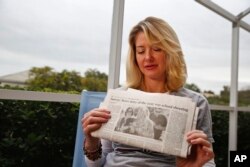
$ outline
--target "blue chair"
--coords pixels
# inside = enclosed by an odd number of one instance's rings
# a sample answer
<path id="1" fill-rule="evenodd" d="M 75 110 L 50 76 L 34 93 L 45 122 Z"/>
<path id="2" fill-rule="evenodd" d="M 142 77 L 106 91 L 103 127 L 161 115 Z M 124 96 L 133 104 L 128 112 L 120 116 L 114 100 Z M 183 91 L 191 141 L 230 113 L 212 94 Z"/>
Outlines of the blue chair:
<path id="1" fill-rule="evenodd" d="M 84 114 L 85 113 L 94 108 L 98 108 L 100 103 L 101 102 L 103 101 L 106 94 L 105 92 L 96 92 L 86 91 L 82 91 L 80 104 L 80 108 L 78 117 L 77 128 L 76 138 L 75 145 L 73 161 L 73 167 L 86 167 L 85 160 L 82 148 L 83 148 L 83 143 L 84 135 L 82 131 L 81 123 L 81 119 Z"/>

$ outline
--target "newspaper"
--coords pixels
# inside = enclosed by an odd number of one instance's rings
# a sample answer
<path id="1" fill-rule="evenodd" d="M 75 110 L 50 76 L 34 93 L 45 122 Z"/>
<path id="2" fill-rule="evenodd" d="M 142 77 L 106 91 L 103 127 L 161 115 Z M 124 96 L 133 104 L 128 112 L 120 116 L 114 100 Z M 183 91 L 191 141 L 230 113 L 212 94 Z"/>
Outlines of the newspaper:
<path id="1" fill-rule="evenodd" d="M 196 128 L 197 118 L 199 110 L 195 103 L 189 98 L 170 95 L 166 93 L 148 93 L 133 89 L 129 89 L 126 91 L 114 89 L 110 89 L 100 106 L 101 108 L 106 107 L 111 113 L 111 118 L 107 123 L 103 124 L 101 128 L 96 131 L 92 132 L 92 136 L 124 144 L 162 153 L 164 153 L 182 157 L 186 157 L 189 153 L 190 147 L 184 135 L 189 131 Z"/>

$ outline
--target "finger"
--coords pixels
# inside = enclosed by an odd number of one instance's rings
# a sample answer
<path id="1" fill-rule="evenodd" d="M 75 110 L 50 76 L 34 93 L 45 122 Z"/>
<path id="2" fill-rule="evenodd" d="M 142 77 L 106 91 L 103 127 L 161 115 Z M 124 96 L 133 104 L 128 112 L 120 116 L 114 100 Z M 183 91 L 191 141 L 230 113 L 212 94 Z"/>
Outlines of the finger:
<path id="1" fill-rule="evenodd" d="M 101 124 L 89 124 L 89 125 L 83 128 L 86 135 L 91 135 L 91 132 L 93 132 L 97 130 L 101 127 Z"/>
<path id="2" fill-rule="evenodd" d="M 94 111 L 97 111 L 106 113 L 110 113 L 110 111 L 105 108 L 95 108 Z"/>
<path id="3" fill-rule="evenodd" d="M 86 121 L 89 117 L 102 117 L 108 119 L 111 117 L 110 113 L 111 112 L 106 110 L 100 109 L 93 109 L 95 110 L 91 110 L 90 112 L 85 113 L 82 119 L 81 120 L 82 123 Z"/>
<path id="4" fill-rule="evenodd" d="M 203 131 L 195 129 L 196 130 L 192 130 L 187 133 L 187 136 L 191 135 L 195 133 L 203 133 Z"/>
<path id="5" fill-rule="evenodd" d="M 100 114 L 110 114 L 110 111 L 109 111 L 105 109 L 102 109 L 96 108 L 84 114 L 83 118 L 86 117 L 93 115 L 94 116 Z"/>
<path id="6" fill-rule="evenodd" d="M 188 137 L 198 135 L 205 134 L 203 131 L 199 130 L 191 130 L 193 131 L 189 131 L 186 136 Z"/>
<path id="7" fill-rule="evenodd" d="M 187 135 L 187 140 L 190 141 L 194 139 L 199 138 L 208 139 L 207 135 L 202 131 L 191 131 L 193 132 L 189 132 Z"/>
<path id="8" fill-rule="evenodd" d="M 88 117 L 88 119 L 84 120 L 82 124 L 84 127 L 88 126 L 90 124 L 101 124 L 105 123 L 110 119 L 108 118 L 100 117 L 96 117 L 90 116 L 92 117 Z"/>
<path id="9" fill-rule="evenodd" d="M 109 111 L 105 110 L 95 110 L 95 112 L 90 113 L 89 116 L 98 117 L 110 118 L 111 115 Z"/>
<path id="10" fill-rule="evenodd" d="M 202 138 L 198 138 L 190 140 L 190 143 L 193 145 L 198 145 L 198 144 L 203 146 L 210 147 L 211 147 L 211 143 L 207 140 Z"/>

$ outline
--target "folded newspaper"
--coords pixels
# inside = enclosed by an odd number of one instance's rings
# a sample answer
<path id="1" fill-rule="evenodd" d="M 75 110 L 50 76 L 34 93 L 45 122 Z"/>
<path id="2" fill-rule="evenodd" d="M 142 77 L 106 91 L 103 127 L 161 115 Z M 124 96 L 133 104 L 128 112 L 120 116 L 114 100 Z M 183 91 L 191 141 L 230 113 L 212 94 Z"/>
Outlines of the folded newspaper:
<path id="1" fill-rule="evenodd" d="M 187 141 L 185 135 L 189 130 L 195 129 L 197 121 L 197 117 L 199 110 L 195 103 L 189 98 L 176 96 L 165 93 L 148 93 L 133 89 L 129 89 L 126 91 L 114 89 L 109 89 L 107 95 L 99 107 L 106 108 L 111 112 L 111 118 L 107 123 L 103 124 L 101 128 L 92 133 L 93 136 L 128 145 L 150 150 L 182 157 L 187 157 L 190 149 Z"/>

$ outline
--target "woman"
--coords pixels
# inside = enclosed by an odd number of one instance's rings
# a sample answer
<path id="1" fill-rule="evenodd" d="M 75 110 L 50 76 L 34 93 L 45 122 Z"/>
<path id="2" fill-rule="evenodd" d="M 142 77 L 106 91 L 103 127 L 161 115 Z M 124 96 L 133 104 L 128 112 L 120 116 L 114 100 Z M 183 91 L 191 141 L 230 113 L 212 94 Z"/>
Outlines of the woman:
<path id="1" fill-rule="evenodd" d="M 90 133 L 100 128 L 103 123 L 107 122 L 110 118 L 110 112 L 104 109 L 94 109 L 85 114 L 82 120 L 82 127 L 86 137 L 84 142 L 85 158 L 88 166 L 126 167 L 127 166 L 155 166 L 159 167 L 164 166 L 192 167 L 209 166 L 215 166 L 213 161 L 214 155 L 212 148 L 213 136 L 212 138 L 211 115 L 207 100 L 201 95 L 189 90 L 183 88 L 187 75 L 186 66 L 179 41 L 174 31 L 164 20 L 153 17 L 149 17 L 137 24 L 131 31 L 129 37 L 129 51 L 127 63 L 127 88 L 133 88 L 136 89 L 147 92 L 168 93 L 172 95 L 188 97 L 195 101 L 200 109 L 198 117 L 197 130 L 190 131 L 186 136 L 187 140 L 192 146 L 191 154 L 186 158 L 182 158 L 150 151 L 121 144 L 92 137 Z M 125 90 L 126 88 L 121 88 Z"/>
<path id="2" fill-rule="evenodd" d="M 132 107 L 128 107 L 125 112 L 124 116 L 118 121 L 118 125 L 117 130 L 123 132 L 127 133 L 131 133 L 132 127 L 133 121 L 134 123 L 135 118 L 133 118 L 133 109 Z"/>

